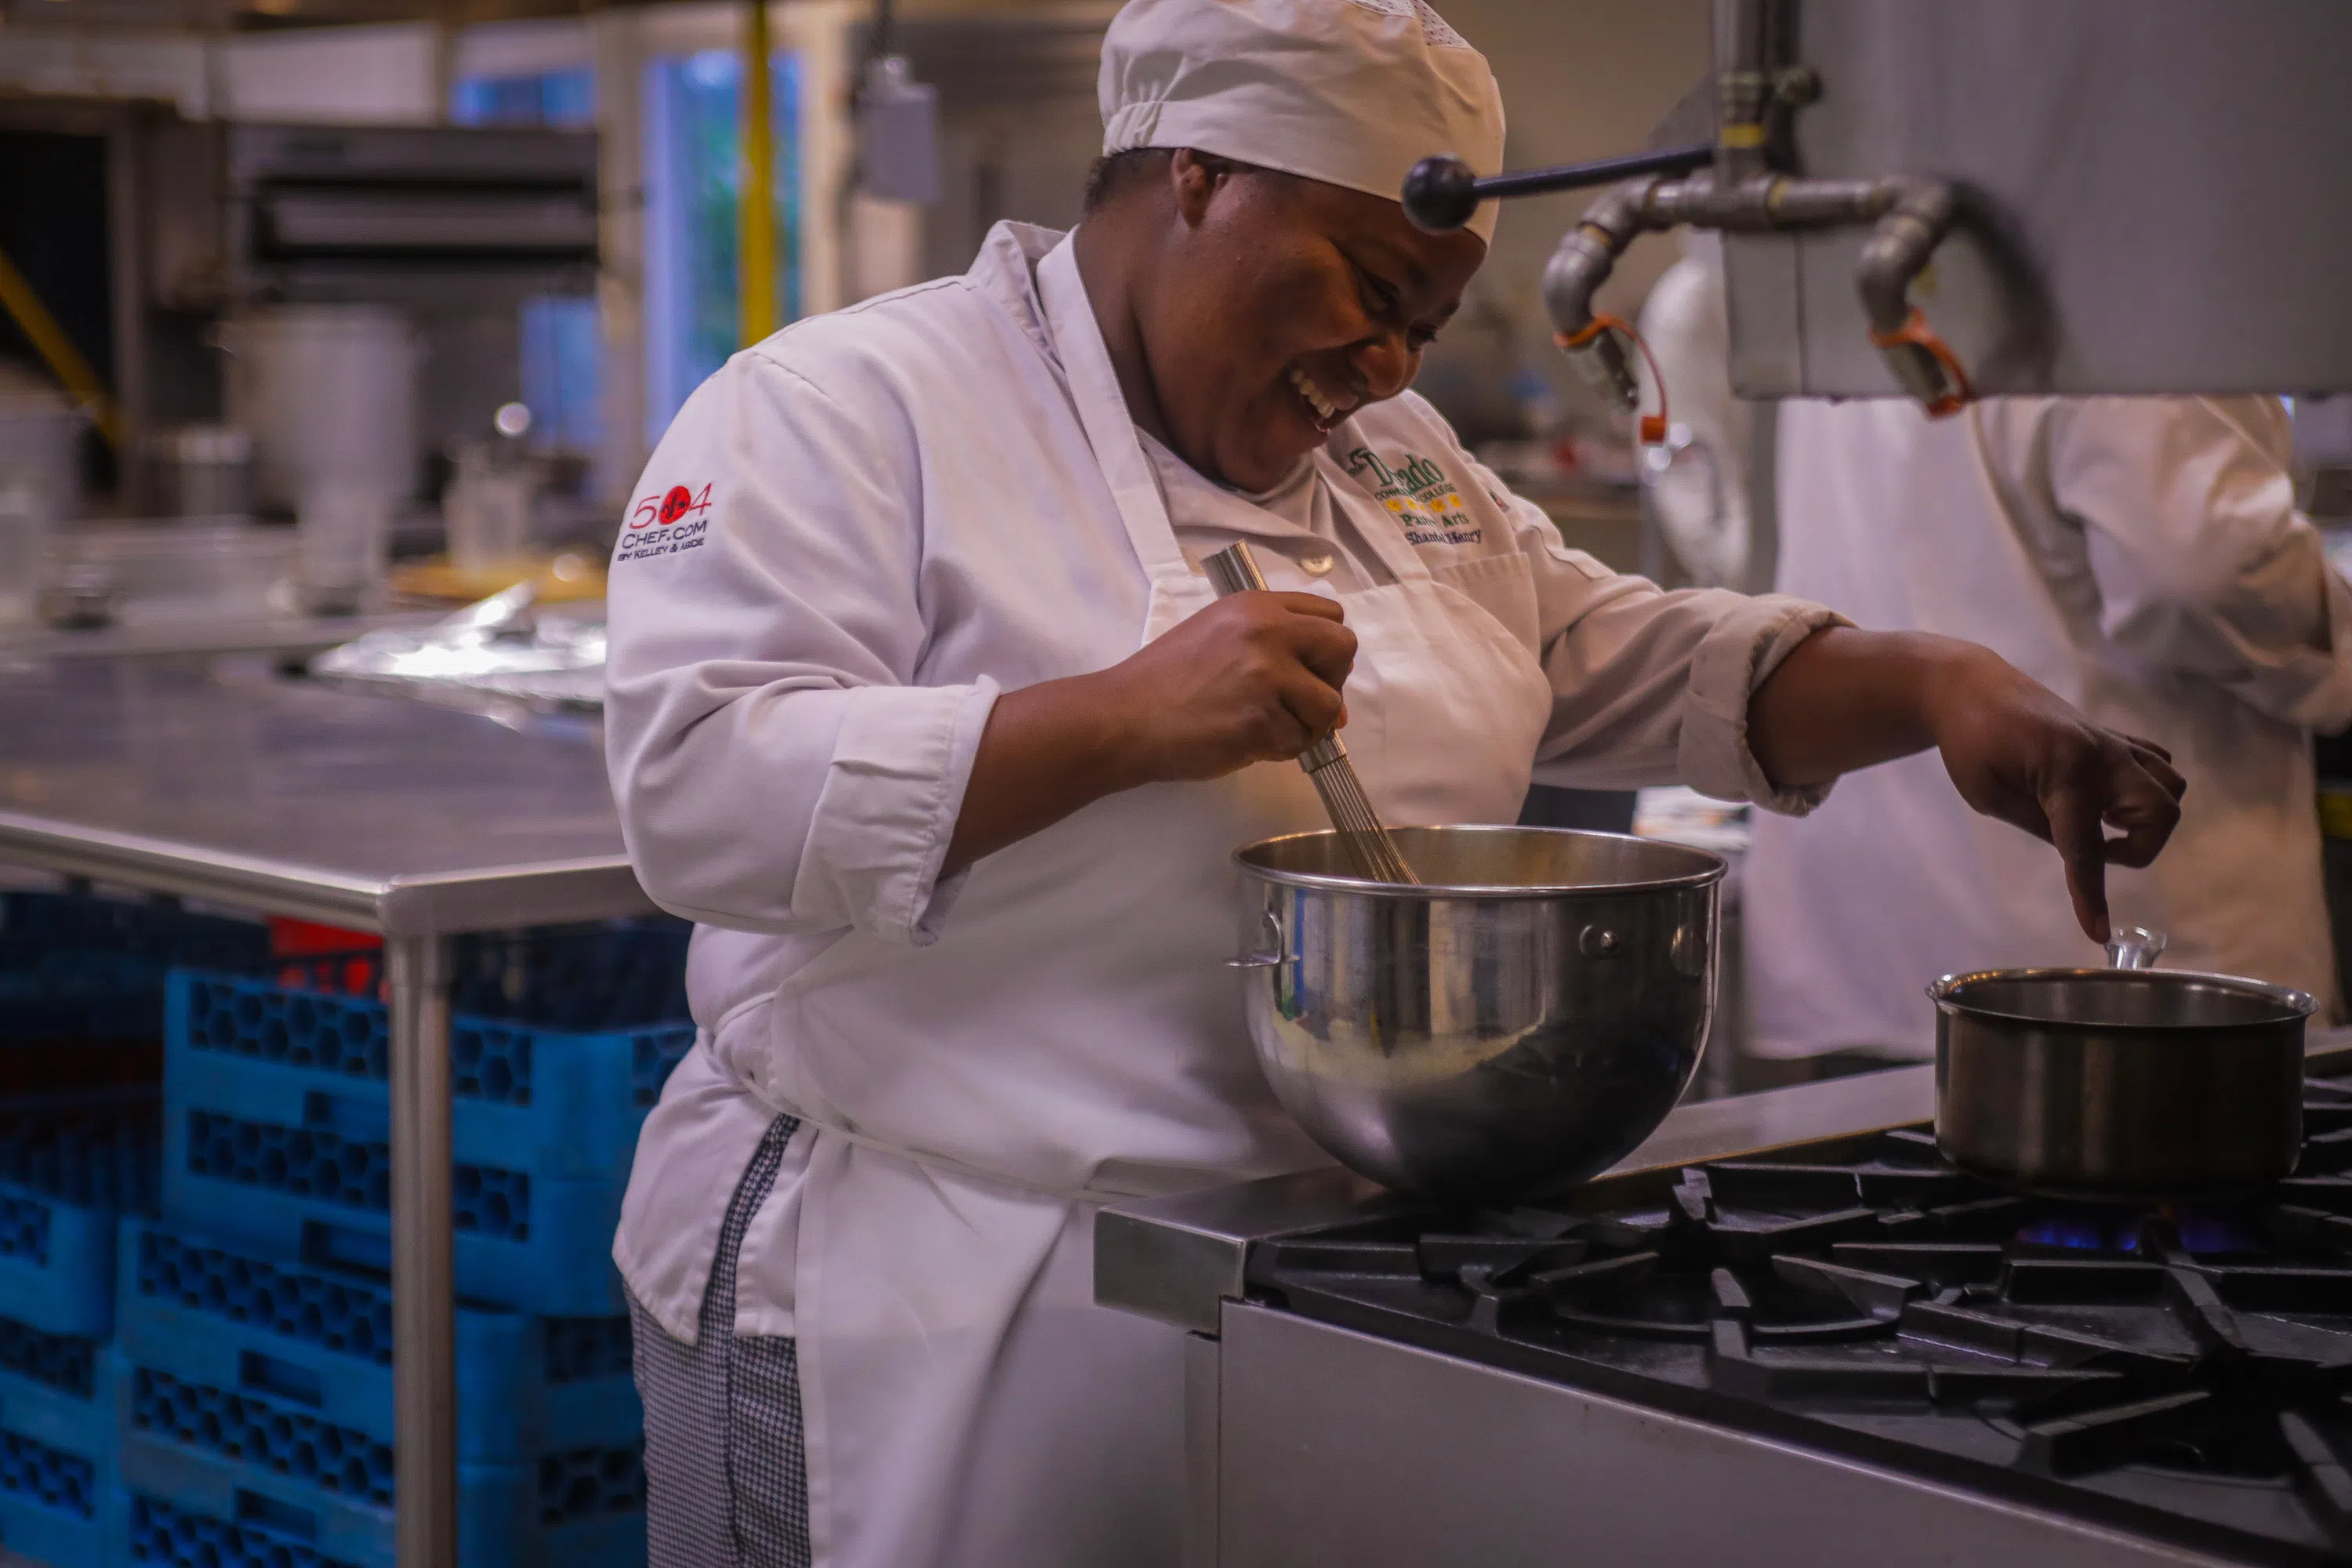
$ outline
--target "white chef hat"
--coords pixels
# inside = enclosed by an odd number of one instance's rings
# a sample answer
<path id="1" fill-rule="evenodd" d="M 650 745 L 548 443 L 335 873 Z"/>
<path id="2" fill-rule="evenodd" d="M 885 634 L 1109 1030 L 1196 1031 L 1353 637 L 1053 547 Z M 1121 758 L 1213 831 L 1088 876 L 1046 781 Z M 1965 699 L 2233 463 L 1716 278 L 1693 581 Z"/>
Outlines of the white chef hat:
<path id="1" fill-rule="evenodd" d="M 1485 59 L 1423 0 L 1129 0 L 1108 27 L 1097 81 L 1107 155 L 1143 147 L 1187 147 L 1397 200 L 1407 173 L 1420 159 L 1441 152 L 1461 157 L 1479 174 L 1498 172 L 1506 128 L 1499 91 Z M 1468 228 L 1491 240 L 1497 204 L 1482 202 Z"/>

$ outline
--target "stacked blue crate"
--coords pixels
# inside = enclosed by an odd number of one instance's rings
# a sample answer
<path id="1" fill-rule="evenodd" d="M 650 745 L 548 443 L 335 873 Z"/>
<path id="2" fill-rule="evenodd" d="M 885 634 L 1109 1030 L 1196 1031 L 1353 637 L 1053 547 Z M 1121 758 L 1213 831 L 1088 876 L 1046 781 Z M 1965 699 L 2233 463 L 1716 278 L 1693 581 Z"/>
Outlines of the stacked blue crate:
<path id="1" fill-rule="evenodd" d="M 166 971 L 173 963 L 236 967 L 266 960 L 269 948 L 267 928 L 260 924 L 187 912 L 169 906 L 61 893 L 22 890 L 0 894 L 0 1042 L 157 1040 L 161 1037 Z"/>
<path id="2" fill-rule="evenodd" d="M 88 1339 L 51 1334 L 0 1319 L 0 1545 L 53 1568 L 98 1568 L 110 1563 L 107 1546 L 120 1515 L 111 1363 L 101 1344 Z"/>
<path id="3" fill-rule="evenodd" d="M 123 1494 L 112 1563 L 213 1568 L 389 1568 L 393 1546 L 394 1479 L 388 1267 L 389 1037 L 378 954 L 336 954 L 172 974 L 166 1010 L 163 1221 L 125 1227 L 121 1242 L 118 1407 Z M 661 921 L 464 939 L 454 944 L 451 1046 L 457 1316 L 460 1563 L 468 1568 L 636 1565 L 645 1554 L 641 1418 L 629 1374 L 627 1320 L 608 1251 L 639 1126 L 694 1037 L 684 1008 L 684 925 Z"/>
<path id="4" fill-rule="evenodd" d="M 47 1333 L 103 1341 L 111 1330 L 116 1228 L 122 1214 L 153 1214 L 159 1177 L 160 1106 L 153 1090 L 131 1089 L 0 1099 L 0 1317 Z"/>
<path id="5" fill-rule="evenodd" d="M 0 1544 L 57 1568 L 95 1568 L 105 1563 L 110 1509 L 118 1502 L 114 1407 L 105 1342 L 112 1328 L 115 1237 L 121 1215 L 152 1214 L 159 1174 L 159 1104 L 153 1090 L 121 1089 L 0 1100 Z"/>
<path id="6" fill-rule="evenodd" d="M 667 921 L 467 939 L 457 943 L 451 1035 L 456 1273 L 461 1295 L 557 1317 L 614 1315 L 624 1307 L 608 1253 L 639 1125 L 693 1037 L 682 996 L 684 927 Z M 166 1004 L 165 1214 L 289 1258 L 383 1270 L 389 1259 L 388 1025 L 369 958 L 341 957 L 282 963 L 264 974 L 175 971 Z"/>
<path id="7" fill-rule="evenodd" d="M 254 1565 L 310 1562 L 373 1568 L 392 1563 L 394 1504 L 390 1293 L 381 1281 L 332 1268 L 282 1262 L 164 1225 L 138 1224 L 123 1229 L 119 1319 L 121 1462 L 128 1505 L 121 1513 L 116 1563 Z M 461 1305 L 457 1317 L 460 1568 L 623 1568 L 644 1560 L 641 1416 L 630 1376 L 627 1319 L 551 1319 Z"/>

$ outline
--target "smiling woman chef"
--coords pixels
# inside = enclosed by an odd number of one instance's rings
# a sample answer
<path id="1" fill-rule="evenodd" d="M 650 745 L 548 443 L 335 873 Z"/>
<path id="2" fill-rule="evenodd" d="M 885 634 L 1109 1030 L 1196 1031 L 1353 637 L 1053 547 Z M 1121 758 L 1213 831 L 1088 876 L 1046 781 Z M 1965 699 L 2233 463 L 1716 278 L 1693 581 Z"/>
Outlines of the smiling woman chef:
<path id="1" fill-rule="evenodd" d="M 1510 496 L 1406 386 L 1485 253 L 1492 207 L 1465 234 L 1422 235 L 1391 198 L 1412 162 L 1438 149 L 1498 166 L 1504 119 L 1485 60 L 1417 0 L 1134 0 L 1109 27 L 1100 73 L 1106 156 L 1073 236 L 1001 225 L 967 273 L 801 323 L 738 355 L 691 398 L 653 459 L 611 578 L 610 763 L 635 863 L 659 902 L 698 921 L 689 981 L 701 1037 L 644 1129 L 615 1252 L 636 1307 L 656 1563 L 1016 1568 L 1170 1563 L 1179 1532 L 1181 1334 L 1089 1304 L 1094 1205 L 1321 1163 L 1255 1068 L 1233 974 L 1236 845 L 1323 820 L 1290 757 L 1340 719 L 1370 795 L 1396 822 L 1511 821 L 1537 767 L 1549 779 L 1614 787 L 1672 779 L 1786 812 L 1808 808 L 1839 773 L 1937 745 L 1965 798 L 2061 846 L 2085 928 L 2102 927 L 2101 861 L 2145 864 L 2169 832 L 2181 784 L 2158 752 L 2101 729 L 1983 650 L 1929 637 L 1868 634 L 1795 600 L 1661 591 L 1567 549 L 1540 510 Z M 1276 590 L 1217 602 L 1193 560 L 1247 536 Z"/>

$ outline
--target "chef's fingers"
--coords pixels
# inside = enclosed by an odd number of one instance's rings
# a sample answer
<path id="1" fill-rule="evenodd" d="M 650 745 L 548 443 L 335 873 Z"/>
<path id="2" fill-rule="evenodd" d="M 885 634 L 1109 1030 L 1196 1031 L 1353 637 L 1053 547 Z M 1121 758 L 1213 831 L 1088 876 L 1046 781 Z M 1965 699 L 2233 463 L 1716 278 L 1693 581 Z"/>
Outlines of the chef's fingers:
<path id="1" fill-rule="evenodd" d="M 2179 793 L 2185 785 L 2168 765 L 2160 772 L 2139 753 L 2117 752 L 2108 773 L 2109 787 L 2103 820 L 2122 830 L 2122 837 L 2106 842 L 2104 855 L 2108 863 L 2136 868 L 2150 865 L 2168 839 L 2180 817 Z"/>
<path id="2" fill-rule="evenodd" d="M 1358 644 L 1354 632 L 1336 621 L 1301 616 L 1285 626 L 1289 645 L 1299 663 L 1334 689 L 1343 686 L 1351 672 Z"/>
<path id="3" fill-rule="evenodd" d="M 1281 707 L 1304 733 L 1296 745 L 1284 755 L 1296 755 L 1315 739 L 1334 729 L 1342 716 L 1344 705 L 1339 689 L 1306 668 L 1298 668 L 1278 681 L 1276 688 Z"/>
<path id="4" fill-rule="evenodd" d="M 1318 595 L 1286 591 L 1270 593 L 1268 596 L 1292 613 L 1334 622 L 1343 622 L 1345 618 L 1343 607 L 1337 600 Z"/>
<path id="5" fill-rule="evenodd" d="M 2168 763 L 2172 762 L 2172 754 L 2168 748 L 2155 741 L 2126 731 L 2115 731 L 2125 742 L 2137 752 L 2151 753 Z"/>
<path id="6" fill-rule="evenodd" d="M 2139 765 L 2177 802 L 2185 795 L 2187 781 L 2172 763 L 2169 753 L 2161 748 L 2130 736 L 2123 736 L 2124 740 Z"/>
<path id="7" fill-rule="evenodd" d="M 1248 740 L 1249 756 L 1241 760 L 1284 761 L 1294 759 L 1312 744 L 1317 733 L 1290 708 L 1286 696 L 1266 705 L 1255 715 Z"/>
<path id="8" fill-rule="evenodd" d="M 2078 925 L 2093 941 L 2104 943 L 2110 934 L 2104 875 L 2107 851 L 2101 826 L 2105 793 L 2095 752 L 2069 767 L 2042 792 L 2040 802 L 2049 827 L 2050 840 L 2060 855 Z"/>

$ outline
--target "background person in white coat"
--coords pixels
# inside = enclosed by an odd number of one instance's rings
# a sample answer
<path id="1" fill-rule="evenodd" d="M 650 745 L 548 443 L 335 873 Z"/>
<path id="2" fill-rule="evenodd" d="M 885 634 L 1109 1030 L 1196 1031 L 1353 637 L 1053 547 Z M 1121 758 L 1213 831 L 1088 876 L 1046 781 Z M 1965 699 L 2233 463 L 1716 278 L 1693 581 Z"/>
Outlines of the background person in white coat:
<path id="1" fill-rule="evenodd" d="M 1098 1205 L 1324 1163 L 1256 1071 L 1232 972 L 1239 844 L 1322 821 L 1293 757 L 1340 718 L 1371 795 L 1398 822 L 1509 822 L 1538 769 L 1551 782 L 1616 787 L 1680 777 L 1716 793 L 1801 811 L 1841 772 L 1935 743 L 1970 797 L 2068 847 L 2085 921 L 2096 922 L 2104 860 L 2145 861 L 2168 831 L 2180 783 L 2159 755 L 2095 726 L 1983 651 L 1937 638 L 1860 633 L 1813 605 L 1712 591 L 1668 595 L 1567 549 L 1540 510 L 1512 498 L 1406 385 L 1484 254 L 1493 215 L 1444 237 L 1413 230 L 1394 197 L 1411 163 L 1435 148 L 1498 166 L 1503 119 L 1485 60 L 1413 0 L 1135 0 L 1109 27 L 1101 71 L 1106 159 L 1074 237 L 1001 226 L 968 273 L 799 323 L 740 355 L 693 395 L 652 459 L 611 569 L 608 752 L 632 859 L 655 899 L 698 922 L 688 982 L 700 1037 L 644 1128 L 614 1250 L 634 1304 L 656 1564 L 1028 1568 L 1170 1564 L 1180 1539 L 1181 1333 L 1091 1304 L 1092 1222 Z M 1246 536 L 1276 591 L 1217 601 L 1192 560 Z"/>
<path id="2" fill-rule="evenodd" d="M 1682 230 L 1684 255 L 1660 276 L 1642 305 L 1638 325 L 1667 387 L 1665 405 L 1672 417 L 1664 442 L 1643 448 L 1641 479 L 1649 513 L 1688 581 L 1695 584 L 1769 593 L 1775 574 L 1770 450 L 1778 405 L 1738 398 L 1730 385 L 1727 292 L 1720 237 L 1708 230 Z M 1648 357 L 1638 361 L 1645 407 L 1660 405 Z"/>
<path id="3" fill-rule="evenodd" d="M 1790 402 L 1780 408 L 1779 584 L 1875 627 L 1933 632 L 1983 643 L 2103 723 L 2160 742 L 2192 783 L 2172 845 L 2154 866 L 2113 879 L 2116 918 L 2168 932 L 2167 966 L 2244 974 L 2330 997 L 2336 993 L 2309 736 L 2352 723 L 2352 593 L 2326 563 L 2318 534 L 2293 505 L 2288 421 L 2276 397 L 1996 398 L 1934 422 L 1901 401 Z M 1935 1017 L 1923 988 L 1937 974 L 1984 966 L 2101 964 L 2104 955 L 2070 918 L 2058 867 L 1960 805 L 1937 762 L 1923 756 L 1855 776 L 1806 822 L 1759 817 L 1746 870 L 1754 1054 L 1799 1063 L 1836 1053 L 1897 1060 L 1932 1058 Z"/>

